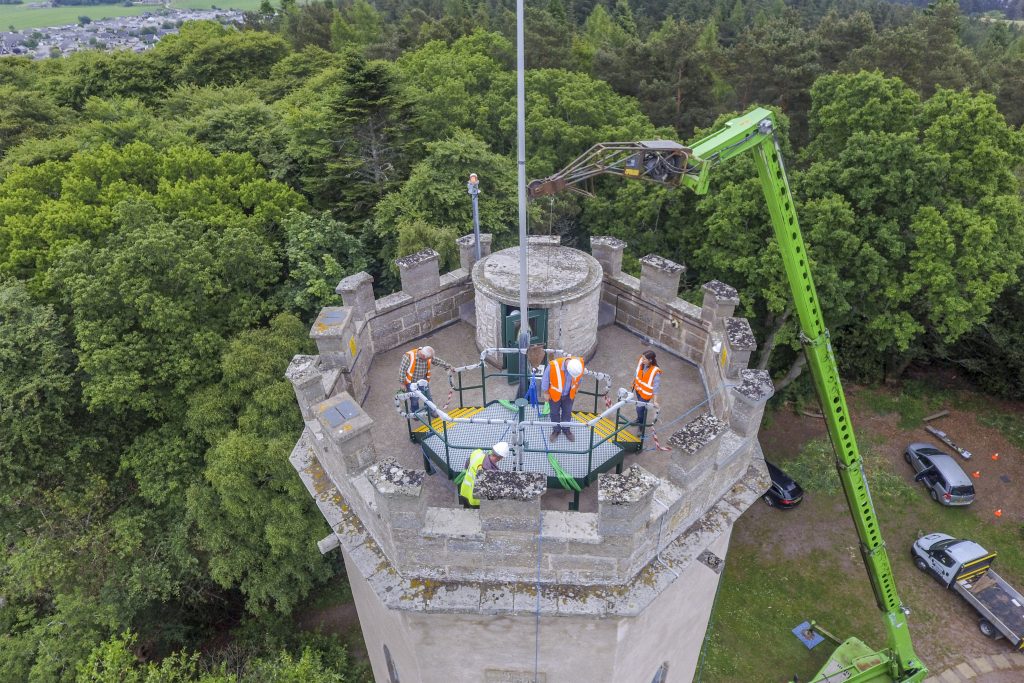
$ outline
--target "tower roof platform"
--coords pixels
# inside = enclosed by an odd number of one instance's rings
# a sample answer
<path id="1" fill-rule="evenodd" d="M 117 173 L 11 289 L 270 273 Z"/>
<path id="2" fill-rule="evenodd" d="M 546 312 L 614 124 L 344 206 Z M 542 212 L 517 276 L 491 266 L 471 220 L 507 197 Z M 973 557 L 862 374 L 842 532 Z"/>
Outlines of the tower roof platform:
<path id="1" fill-rule="evenodd" d="M 693 364 L 665 350 L 650 346 L 642 337 L 614 324 L 600 330 L 598 348 L 586 365 L 612 376 L 612 398 L 619 387 L 630 388 L 640 353 L 653 347 L 663 372 L 660 397 L 660 417 L 639 452 L 626 454 L 622 465 L 639 464 L 656 476 L 667 476 L 670 460 L 667 454 L 654 448 L 654 434 L 664 445 L 672 433 L 708 409 L 708 394 L 699 369 Z M 369 391 L 362 407 L 373 419 L 372 435 L 379 454 L 394 456 L 399 465 L 409 469 L 423 468 L 421 445 L 410 442 L 407 424 L 394 408 L 394 394 L 399 388 L 399 369 L 402 356 L 409 348 L 432 345 L 438 357 L 455 366 L 466 366 L 479 360 L 473 326 L 458 321 L 397 349 L 377 355 L 369 371 Z M 480 389 L 465 390 L 462 404 L 478 408 L 459 411 L 459 393 L 450 392 L 445 370 L 435 364 L 431 384 L 434 403 L 458 417 L 478 417 L 507 418 L 515 415 L 494 399 L 514 400 L 517 387 L 495 377 L 488 382 L 487 401 L 491 404 L 482 410 L 484 398 Z M 577 452 L 586 450 L 590 430 L 582 424 L 573 429 L 577 440 L 570 444 L 563 436 L 549 449 L 569 475 L 577 479 L 587 475 L 587 456 Z M 423 494 L 434 507 L 458 507 L 457 486 L 440 471 L 424 481 Z M 474 425 L 474 434 L 450 433 L 449 444 L 476 442 L 480 439 L 496 442 L 509 438 L 506 427 L 499 425 Z M 565 510 L 573 498 L 573 492 L 549 487 L 542 499 L 543 509 Z M 594 407 L 593 397 L 579 395 L 576 400 L 574 418 L 582 423 L 604 410 L 603 402 Z M 523 469 L 553 476 L 546 455 L 539 452 L 524 453 Z M 621 448 L 609 440 L 594 450 L 593 471 L 620 454 Z M 597 488 L 591 485 L 580 492 L 579 511 L 597 511 Z M 456 472 L 462 470 L 471 448 L 451 449 L 451 468 Z M 527 427 L 529 443 L 544 444 L 547 436 L 540 427 Z M 445 450 L 437 436 L 428 436 L 427 443 L 436 453 Z M 623 409 L 623 415 L 631 420 L 636 417 L 632 406 Z M 535 407 L 527 407 L 527 419 L 538 418 Z M 502 462 L 502 469 L 511 469 L 515 462 Z M 607 424 L 595 433 L 610 432 Z M 635 441 L 622 432 L 623 442 Z"/>

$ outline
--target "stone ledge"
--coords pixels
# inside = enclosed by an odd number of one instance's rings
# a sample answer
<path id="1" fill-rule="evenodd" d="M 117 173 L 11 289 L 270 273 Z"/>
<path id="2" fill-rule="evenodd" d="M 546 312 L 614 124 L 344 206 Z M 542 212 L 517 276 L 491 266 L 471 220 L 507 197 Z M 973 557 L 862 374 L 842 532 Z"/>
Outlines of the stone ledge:
<path id="1" fill-rule="evenodd" d="M 458 268 L 440 276 L 440 290 L 443 291 L 451 287 L 468 284 L 470 278 L 469 271 L 462 268 Z"/>
<path id="2" fill-rule="evenodd" d="M 706 330 L 710 330 L 710 325 L 701 320 L 701 308 L 683 299 L 677 298 L 667 303 L 669 310 L 676 313 L 685 320 L 691 323 L 696 327 Z"/>
<path id="3" fill-rule="evenodd" d="M 376 300 L 376 309 L 378 314 L 386 312 L 407 304 L 414 303 L 413 297 L 403 291 L 398 291 Z"/>

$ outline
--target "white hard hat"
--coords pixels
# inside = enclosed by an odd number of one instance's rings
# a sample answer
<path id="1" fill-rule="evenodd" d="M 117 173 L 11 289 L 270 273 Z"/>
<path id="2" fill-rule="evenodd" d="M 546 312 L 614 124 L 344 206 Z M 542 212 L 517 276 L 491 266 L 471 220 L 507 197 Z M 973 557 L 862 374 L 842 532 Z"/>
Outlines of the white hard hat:
<path id="1" fill-rule="evenodd" d="M 432 346 L 427 345 L 427 346 L 420 347 L 419 352 L 426 358 L 432 358 L 434 355 L 434 350 Z"/>
<path id="2" fill-rule="evenodd" d="M 508 456 L 510 451 L 509 446 L 507 442 L 502 441 L 495 444 L 492 449 L 493 453 L 503 458 Z"/>
<path id="3" fill-rule="evenodd" d="M 582 374 L 583 370 L 583 365 L 579 358 L 571 358 L 566 365 L 566 368 L 569 375 L 574 378 Z"/>

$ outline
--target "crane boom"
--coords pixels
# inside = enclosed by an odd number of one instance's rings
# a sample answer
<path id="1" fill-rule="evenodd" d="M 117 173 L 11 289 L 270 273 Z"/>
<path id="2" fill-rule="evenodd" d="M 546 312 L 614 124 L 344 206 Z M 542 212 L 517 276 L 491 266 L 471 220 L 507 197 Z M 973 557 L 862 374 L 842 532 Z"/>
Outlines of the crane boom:
<path id="1" fill-rule="evenodd" d="M 906 609 L 900 599 L 864 471 L 830 339 L 824 323 L 776 134 L 774 113 L 760 107 L 727 122 L 723 128 L 687 148 L 670 141 L 650 141 L 635 143 L 605 143 L 594 146 L 560 173 L 530 184 L 530 197 L 544 196 L 564 189 L 591 194 L 575 185 L 607 172 L 670 186 L 685 186 L 702 195 L 708 191 L 711 171 L 719 162 L 752 151 L 798 316 L 801 339 L 836 457 L 836 464 L 845 497 L 856 527 L 862 559 L 887 632 L 888 648 L 874 652 L 855 637 L 841 643 L 822 629 L 817 630 L 840 645 L 811 683 L 843 680 L 847 683 L 882 682 L 916 683 L 924 679 L 928 671 L 915 654 L 909 632 Z"/>

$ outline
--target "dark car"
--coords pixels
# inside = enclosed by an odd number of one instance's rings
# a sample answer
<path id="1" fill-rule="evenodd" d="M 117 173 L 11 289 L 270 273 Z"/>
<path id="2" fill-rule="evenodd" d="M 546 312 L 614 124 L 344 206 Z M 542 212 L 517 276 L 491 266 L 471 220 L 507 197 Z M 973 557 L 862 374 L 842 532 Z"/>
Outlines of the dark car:
<path id="1" fill-rule="evenodd" d="M 803 490 L 797 483 L 778 467 L 766 461 L 771 480 L 771 485 L 767 492 L 762 496 L 763 501 L 770 507 L 776 507 L 786 509 L 794 507 L 801 502 L 803 495 Z"/>
<path id="2" fill-rule="evenodd" d="M 904 458 L 915 469 L 915 480 L 921 482 L 928 490 L 933 500 L 947 506 L 961 506 L 971 504 L 975 498 L 975 489 L 967 475 L 955 460 L 948 454 L 927 443 L 910 443 L 904 453 Z"/>

